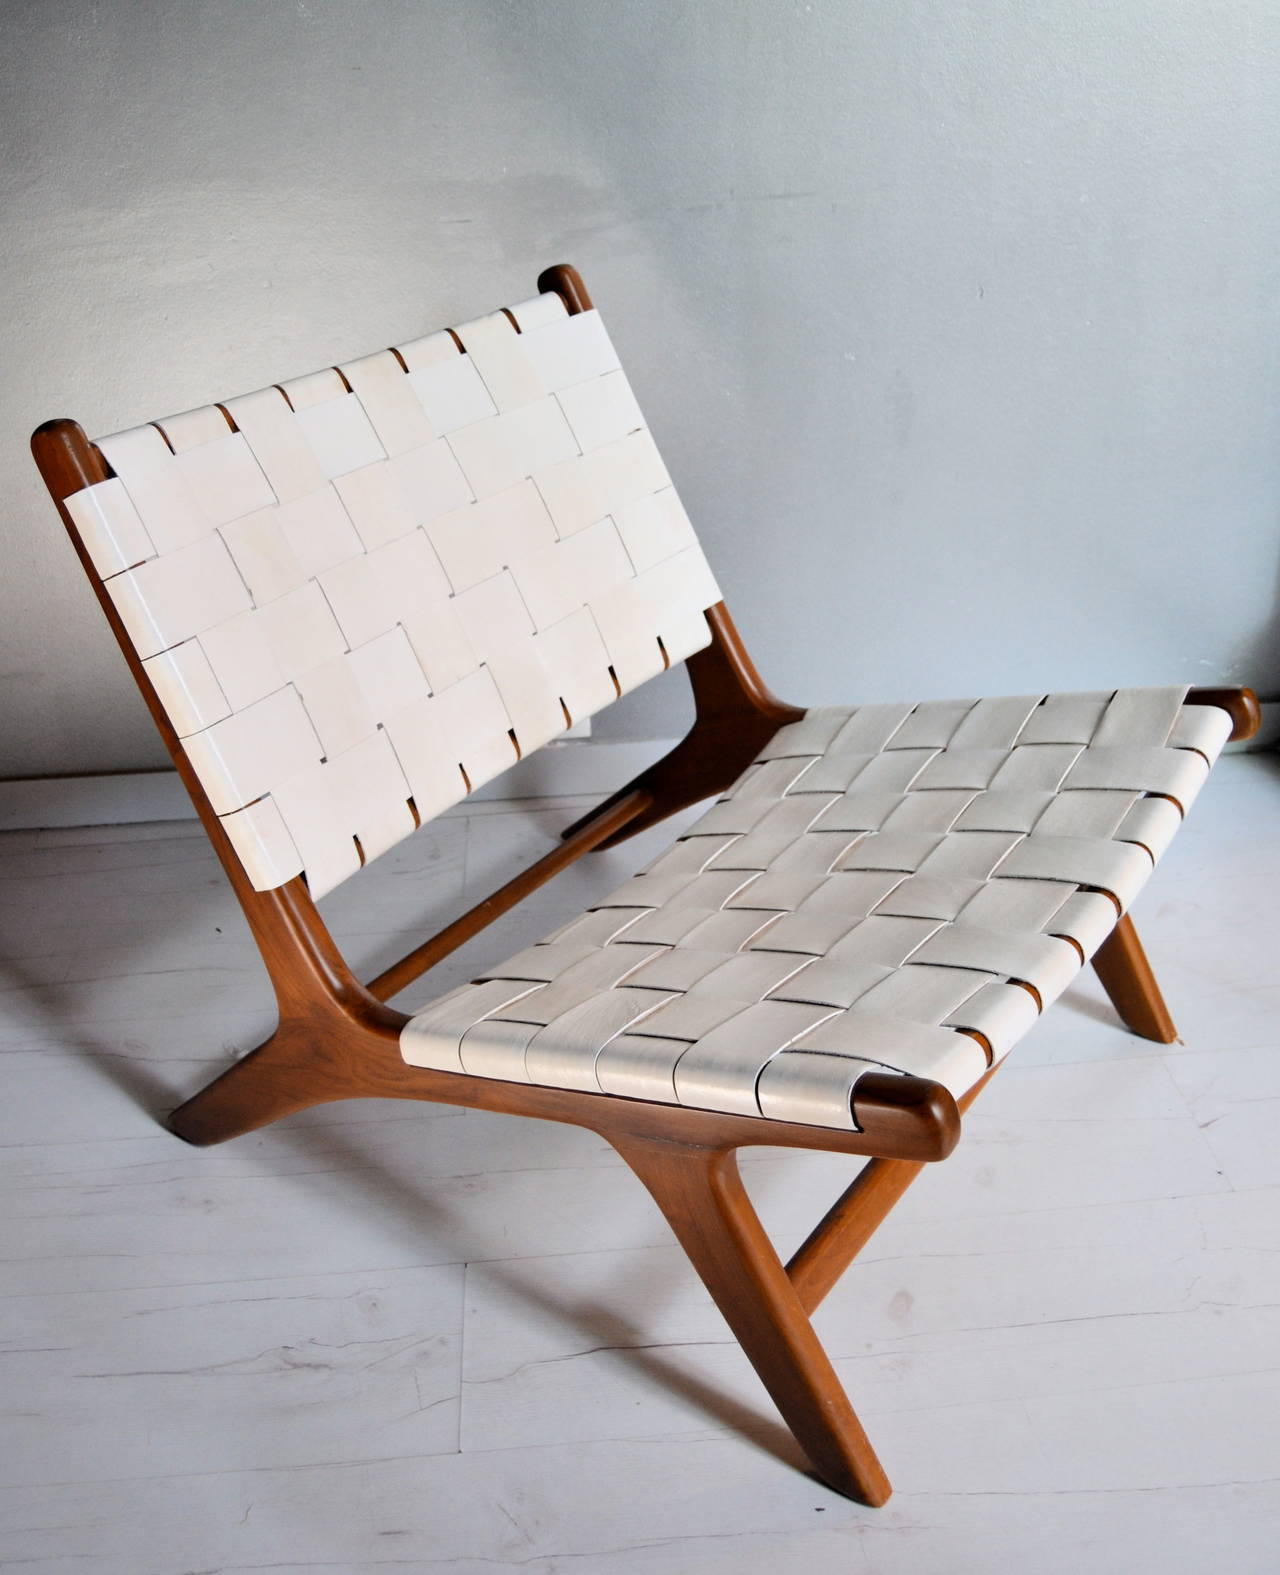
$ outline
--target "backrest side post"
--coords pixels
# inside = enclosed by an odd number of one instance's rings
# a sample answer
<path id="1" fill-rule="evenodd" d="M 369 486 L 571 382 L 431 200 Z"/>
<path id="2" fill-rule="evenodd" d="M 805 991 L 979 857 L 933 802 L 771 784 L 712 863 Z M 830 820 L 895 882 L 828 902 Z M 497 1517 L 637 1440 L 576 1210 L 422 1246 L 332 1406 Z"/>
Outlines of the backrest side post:
<path id="1" fill-rule="evenodd" d="M 707 610 L 706 616 L 714 638 L 710 645 L 686 659 L 699 717 L 707 720 L 747 714 L 772 726 L 772 731 L 801 717 L 804 711 L 781 700 L 768 688 L 751 658 L 724 601 Z"/>
<path id="2" fill-rule="evenodd" d="M 45 423 L 32 435 L 32 454 L 139 690 L 235 893 L 273 983 L 282 1020 L 314 1009 L 323 1000 L 372 1011 L 374 1016 L 397 1022 L 403 1019 L 370 996 L 355 978 L 315 907 L 304 879 L 298 877 L 271 891 L 255 891 L 204 790 L 132 644 L 65 505 L 66 497 L 109 478 L 112 472 L 76 421 L 60 419 Z"/>

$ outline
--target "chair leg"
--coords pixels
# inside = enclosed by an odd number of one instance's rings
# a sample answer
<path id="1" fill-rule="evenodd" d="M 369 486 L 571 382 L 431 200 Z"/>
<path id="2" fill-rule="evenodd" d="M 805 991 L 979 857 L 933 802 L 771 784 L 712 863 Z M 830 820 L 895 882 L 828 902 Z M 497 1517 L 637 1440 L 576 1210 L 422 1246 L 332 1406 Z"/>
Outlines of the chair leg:
<path id="1" fill-rule="evenodd" d="M 897 1158 L 877 1157 L 870 1159 L 785 1265 L 805 1312 L 811 1315 L 889 1214 L 895 1204 L 926 1167 L 926 1161 Z M 994 1066 L 957 1101 L 960 1113 L 964 1115 L 996 1070 Z"/>
<path id="2" fill-rule="evenodd" d="M 785 1267 L 805 1312 L 812 1314 L 877 1229 L 891 1209 L 925 1167 L 925 1162 L 899 1159 L 873 1158 L 817 1225 Z"/>
<path id="3" fill-rule="evenodd" d="M 1129 915 L 1125 913 L 1094 956 L 1093 965 L 1098 977 L 1117 1012 L 1128 1028 L 1137 1035 L 1159 1043 L 1170 1043 L 1176 1040 L 1177 1032 Z"/>
<path id="4" fill-rule="evenodd" d="M 745 1193 L 733 1150 L 699 1148 L 637 1137 L 610 1139 L 652 1195 L 791 1430 L 822 1478 L 840 1493 L 877 1507 L 889 1498 L 892 1488 L 810 1323 L 796 1291 Z"/>
<path id="5" fill-rule="evenodd" d="M 206 1146 L 227 1141 L 327 1098 L 318 1088 L 314 1060 L 294 1047 L 291 1054 L 288 1034 L 280 1031 L 244 1057 L 169 1115 L 168 1128 L 191 1145 Z"/>

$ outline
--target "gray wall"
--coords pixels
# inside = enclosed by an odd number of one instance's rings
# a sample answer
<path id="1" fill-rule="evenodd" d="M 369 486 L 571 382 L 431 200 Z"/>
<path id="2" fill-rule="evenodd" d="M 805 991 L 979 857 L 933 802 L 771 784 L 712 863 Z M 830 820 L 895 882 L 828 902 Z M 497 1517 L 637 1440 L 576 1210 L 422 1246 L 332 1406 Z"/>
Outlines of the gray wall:
<path id="1" fill-rule="evenodd" d="M 158 765 L 162 757 L 24 451 L 31 426 L 59 413 L 104 432 L 355 354 L 527 294 L 541 264 L 575 260 L 597 296 L 744 633 L 777 689 L 805 702 L 1168 681 L 1280 683 L 1277 577 L 1280 470 L 1277 262 L 1280 257 L 1280 9 L 1266 0 L 1054 0 L 643 2 L 635 0 L 345 0 L 10 0 L 0 58 L 6 136 L 2 468 L 6 503 L 0 775 Z M 676 729 L 680 702 L 670 677 L 614 711 L 604 730 L 656 737 Z"/>

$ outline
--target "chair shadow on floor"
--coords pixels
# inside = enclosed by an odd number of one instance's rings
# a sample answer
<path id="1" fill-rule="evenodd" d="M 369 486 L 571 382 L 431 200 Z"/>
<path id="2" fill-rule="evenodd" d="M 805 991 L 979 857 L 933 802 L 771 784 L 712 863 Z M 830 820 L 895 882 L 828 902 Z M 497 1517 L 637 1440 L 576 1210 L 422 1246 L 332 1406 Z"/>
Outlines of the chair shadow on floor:
<path id="1" fill-rule="evenodd" d="M 176 1065 L 167 1061 L 154 1061 L 132 1053 L 126 1041 L 115 1035 L 94 1036 L 78 1026 L 68 1026 L 64 1015 L 58 1011 L 59 999 L 66 986 L 36 980 L 10 959 L 0 963 L 0 974 L 6 989 L 21 996 L 38 1015 L 49 1040 L 55 1041 L 58 1048 L 77 1057 L 99 1077 L 114 1086 L 151 1119 L 161 1126 L 167 1114 L 181 1099 L 188 1084 L 218 1066 L 214 1056 L 201 1057 Z M 56 1129 L 50 1137 L 56 1141 Z"/>
<path id="2" fill-rule="evenodd" d="M 664 1346 L 647 1340 L 649 1332 L 617 1311 L 633 1300 L 624 1277 L 618 1277 L 614 1305 L 558 1297 L 543 1287 L 536 1288 L 492 1260 L 485 1260 L 486 1271 L 535 1315 L 589 1340 L 591 1353 L 608 1351 L 651 1385 L 676 1393 L 702 1411 L 716 1428 L 749 1441 L 779 1461 L 812 1476 L 811 1466 L 787 1428 L 767 1415 L 768 1397 L 762 1394 L 760 1409 L 749 1406 L 690 1373 L 664 1354 Z M 345 1174 L 362 1204 L 384 1224 L 391 1220 L 416 1243 L 426 1232 L 445 1253 L 445 1261 L 465 1263 L 470 1245 L 464 1221 L 431 1194 L 429 1183 L 421 1189 L 349 1140 L 337 1124 L 298 1126 L 287 1120 L 275 1129 L 276 1140 Z M 549 1148 L 572 1135 L 551 1123 L 540 1123 Z M 675 1274 L 690 1273 L 673 1241 L 671 1288 L 675 1290 Z M 652 1262 L 646 1266 L 643 1299 L 653 1304 L 655 1288 Z M 722 1343 L 730 1348 L 736 1343 L 726 1327 Z M 501 1121 L 523 1119 L 485 1117 Z"/>
<path id="3" fill-rule="evenodd" d="M 646 1342 L 647 1331 L 616 1310 L 630 1300 L 624 1280 L 619 1281 L 615 1306 L 556 1297 L 489 1263 L 489 1270 L 507 1291 L 540 1317 L 586 1338 L 594 1351 L 609 1351 L 650 1384 L 677 1393 L 705 1413 L 712 1426 L 745 1439 L 780 1461 L 808 1473 L 809 1464 L 788 1430 L 765 1413 L 766 1398 L 754 1409 L 693 1375 L 663 1354 L 663 1346 Z M 348 1175 L 352 1191 L 385 1226 L 389 1219 L 416 1243 L 427 1233 L 444 1252 L 443 1261 L 466 1263 L 468 1247 L 464 1222 L 431 1195 L 429 1184 L 420 1189 L 343 1135 L 340 1122 L 308 1120 L 305 1112 L 272 1128 L 272 1141 Z M 189 1086 L 209 1076 L 210 1060 L 179 1064 L 143 1059 L 105 1037 L 67 1026 L 63 1012 L 65 985 L 40 982 L 9 961 L 2 968 L 8 988 L 22 995 L 39 1016 L 47 1035 L 122 1094 L 163 1131 L 166 1115 L 182 1100 Z M 549 1123 L 539 1123 L 550 1150 L 572 1134 Z M 646 1298 L 651 1304 L 655 1288 L 651 1273 L 645 1283 Z M 188 1149 L 193 1170 L 199 1165 L 200 1152 Z M 735 1343 L 726 1328 L 723 1344 Z"/>

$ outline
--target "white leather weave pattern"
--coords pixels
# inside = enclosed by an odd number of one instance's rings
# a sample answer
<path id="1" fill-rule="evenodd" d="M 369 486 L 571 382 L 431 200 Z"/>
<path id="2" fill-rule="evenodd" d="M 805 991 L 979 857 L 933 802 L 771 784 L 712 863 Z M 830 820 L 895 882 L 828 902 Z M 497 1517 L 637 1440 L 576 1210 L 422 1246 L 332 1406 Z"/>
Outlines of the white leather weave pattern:
<path id="1" fill-rule="evenodd" d="M 833 1127 L 853 1127 L 852 1098 L 861 1075 L 886 1069 L 935 1079 L 960 1096 L 1009 1050 L 1101 944 L 1163 854 L 1232 728 L 1226 711 L 1183 703 L 1186 689 L 1150 689 L 816 710 L 778 732 L 734 786 L 672 848 L 579 920 L 415 1015 L 402 1031 L 402 1055 L 414 1065 Z"/>
<path id="2" fill-rule="evenodd" d="M 66 505 L 195 770 L 257 890 L 272 888 L 303 872 L 318 897 L 434 815 L 571 725 L 710 641 L 704 612 L 721 598 L 597 313 L 570 314 L 552 294 L 342 366 L 97 440 L 115 476 L 71 496 Z"/>

